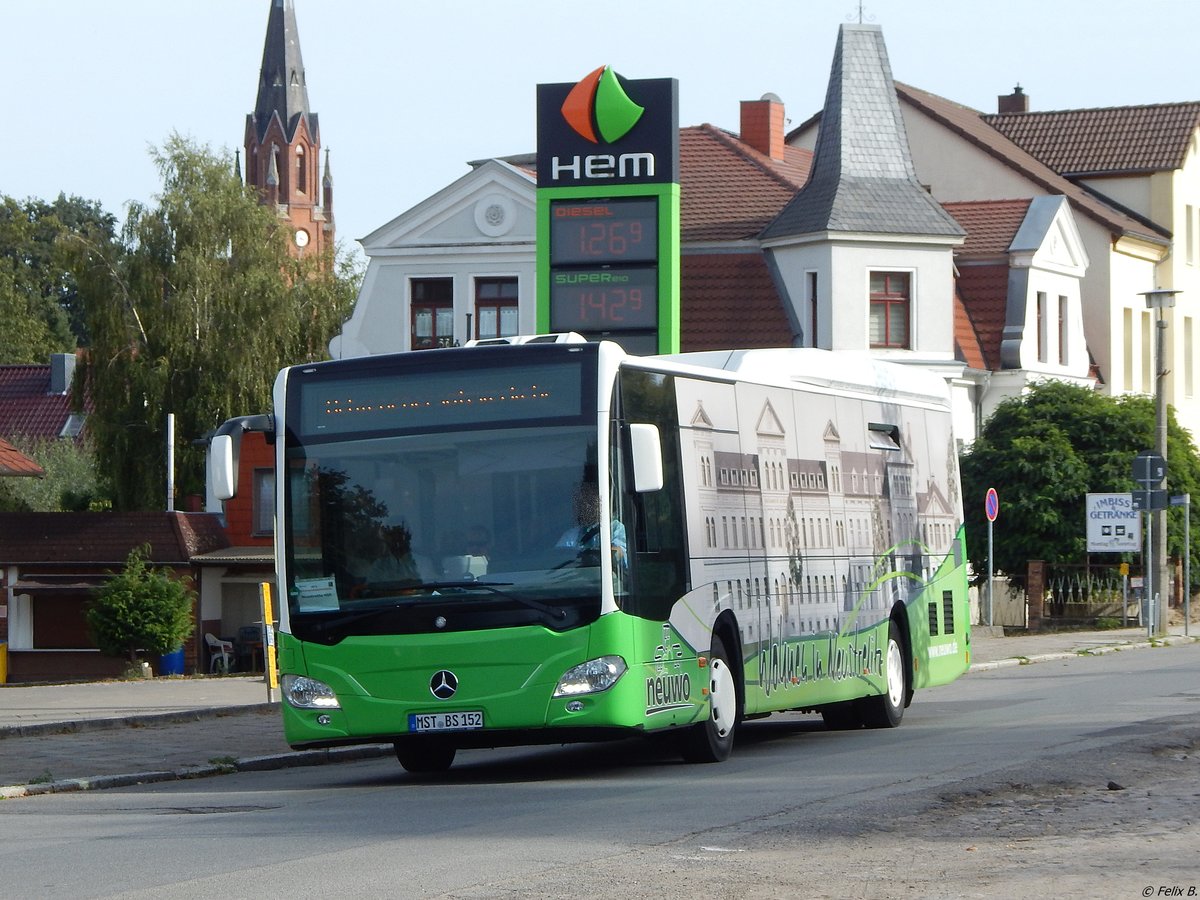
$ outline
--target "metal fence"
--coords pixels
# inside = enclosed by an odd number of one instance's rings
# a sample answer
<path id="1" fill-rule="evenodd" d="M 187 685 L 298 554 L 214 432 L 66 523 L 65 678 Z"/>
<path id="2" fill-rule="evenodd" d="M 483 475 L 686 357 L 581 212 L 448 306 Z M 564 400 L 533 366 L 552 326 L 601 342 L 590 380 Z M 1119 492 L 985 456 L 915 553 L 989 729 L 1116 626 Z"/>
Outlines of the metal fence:
<path id="1" fill-rule="evenodd" d="M 1090 623 L 1102 618 L 1113 618 L 1137 624 L 1140 614 L 1140 593 L 1130 586 L 1131 579 L 1122 576 L 1116 567 L 1084 565 L 1056 565 L 1047 567 L 1043 608 L 1043 615 L 1046 620 L 1070 624 Z"/>

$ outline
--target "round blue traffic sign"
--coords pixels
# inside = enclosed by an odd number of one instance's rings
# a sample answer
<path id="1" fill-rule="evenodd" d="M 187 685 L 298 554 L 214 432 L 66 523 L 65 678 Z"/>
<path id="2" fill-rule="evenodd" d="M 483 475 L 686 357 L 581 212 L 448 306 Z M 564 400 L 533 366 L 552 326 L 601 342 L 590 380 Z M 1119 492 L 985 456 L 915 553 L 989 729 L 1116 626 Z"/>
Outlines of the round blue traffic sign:
<path id="1" fill-rule="evenodd" d="M 994 522 L 997 517 L 999 507 L 997 491 L 993 488 L 989 488 L 986 494 L 985 505 L 985 512 L 988 520 Z"/>

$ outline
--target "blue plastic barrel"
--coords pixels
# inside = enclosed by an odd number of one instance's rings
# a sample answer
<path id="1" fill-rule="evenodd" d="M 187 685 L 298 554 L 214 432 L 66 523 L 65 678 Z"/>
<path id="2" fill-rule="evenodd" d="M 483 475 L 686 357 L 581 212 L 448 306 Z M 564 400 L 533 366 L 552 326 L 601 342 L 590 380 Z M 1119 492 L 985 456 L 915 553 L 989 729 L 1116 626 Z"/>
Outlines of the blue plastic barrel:
<path id="1" fill-rule="evenodd" d="M 160 654 L 159 674 L 163 676 L 172 675 L 183 675 L 185 665 L 184 650 L 182 647 L 168 654 Z"/>

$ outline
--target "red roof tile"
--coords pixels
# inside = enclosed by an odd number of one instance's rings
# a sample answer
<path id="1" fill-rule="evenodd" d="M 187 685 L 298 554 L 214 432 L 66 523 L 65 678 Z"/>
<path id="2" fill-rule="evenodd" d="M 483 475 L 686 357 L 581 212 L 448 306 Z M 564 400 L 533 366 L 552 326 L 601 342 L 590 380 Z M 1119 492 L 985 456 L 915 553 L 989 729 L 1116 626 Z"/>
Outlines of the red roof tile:
<path id="1" fill-rule="evenodd" d="M 968 202 L 948 202 L 941 205 L 968 233 L 963 244 L 955 250 L 956 257 L 993 256 L 1006 254 L 1027 214 L 1032 200 L 1027 199 Z"/>
<path id="2" fill-rule="evenodd" d="M 19 450 L 6 440 L 0 437 L 0 477 L 15 477 L 26 476 L 41 477 L 45 475 L 45 471 L 33 460 L 23 455 Z"/>
<path id="3" fill-rule="evenodd" d="M 982 368 L 998 371 L 1001 367 L 1000 347 L 1006 316 L 1008 285 L 1008 264 L 960 266 L 957 282 L 957 292 L 975 332 L 985 364 Z M 960 337 L 956 323 L 956 340 Z"/>
<path id="4" fill-rule="evenodd" d="M 11 437 L 20 436 L 38 439 L 59 438 L 73 410 L 71 394 L 50 394 L 51 365 L 0 365 L 0 435 Z"/>
<path id="5" fill-rule="evenodd" d="M 721 129 L 708 124 L 680 129 L 681 242 L 745 240 L 754 238 L 789 202 L 807 178 L 812 159 L 811 151 L 788 147 L 783 160 L 773 160 Z"/>
<path id="6" fill-rule="evenodd" d="M 685 254 L 681 259 L 681 348 L 684 352 L 715 349 L 777 347 L 786 347 L 792 344 L 792 330 L 762 253 L 756 250 L 750 254 Z"/>
<path id="7" fill-rule="evenodd" d="M 978 337 L 961 297 L 956 293 L 954 299 L 954 333 L 956 357 L 967 364 L 970 369 L 983 370 L 987 368 Z"/>
<path id="8" fill-rule="evenodd" d="M 1160 171 L 1181 168 L 1200 122 L 1200 102 L 1178 103 L 1087 109 L 983 115 L 982 120 L 1061 175 L 1074 175 Z"/>
<path id="9" fill-rule="evenodd" d="M 1128 235 L 1162 245 L 1169 245 L 1169 234 L 1160 227 L 1131 214 L 1108 205 L 1080 186 L 1061 175 L 987 123 L 983 114 L 978 111 L 898 82 L 895 87 L 899 98 L 939 122 L 948 129 L 1016 171 L 1050 195 L 1060 194 L 1066 197 L 1075 211 L 1097 221 L 1117 235 Z"/>
<path id="10" fill-rule="evenodd" d="M 132 548 L 145 544 L 150 544 L 150 561 L 157 565 L 175 565 L 187 563 L 192 556 L 228 546 L 228 541 L 217 517 L 211 514 L 191 514 L 160 512 L 138 512 L 130 513 L 91 512 L 87 513 L 0 513 L 0 565 L 55 564 L 61 566 L 77 565 L 121 567 Z"/>

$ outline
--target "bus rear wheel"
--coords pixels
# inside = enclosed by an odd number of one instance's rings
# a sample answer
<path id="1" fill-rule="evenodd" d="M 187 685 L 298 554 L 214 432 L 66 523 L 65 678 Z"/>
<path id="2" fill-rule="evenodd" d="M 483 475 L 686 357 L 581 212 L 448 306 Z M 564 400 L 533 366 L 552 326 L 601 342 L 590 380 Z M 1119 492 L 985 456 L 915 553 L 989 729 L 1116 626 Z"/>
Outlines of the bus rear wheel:
<path id="1" fill-rule="evenodd" d="M 726 647 L 720 637 L 714 635 L 708 661 L 708 686 L 710 706 L 710 715 L 706 721 L 689 727 L 680 735 L 680 752 L 685 761 L 693 763 L 712 763 L 726 760 L 732 752 L 737 721 L 739 717 L 739 702 L 737 686 Z"/>
<path id="2" fill-rule="evenodd" d="M 886 691 L 881 695 L 865 698 L 859 701 L 863 722 L 868 728 L 887 728 L 899 726 L 902 719 L 909 686 L 909 677 L 901 642 L 903 637 L 897 624 L 893 619 L 889 626 L 888 644 L 885 659 Z"/>
<path id="3" fill-rule="evenodd" d="M 456 747 L 439 741 L 406 739 L 395 742 L 394 747 L 397 759 L 403 768 L 410 773 L 431 773 L 444 772 L 450 768 L 456 755 Z"/>

